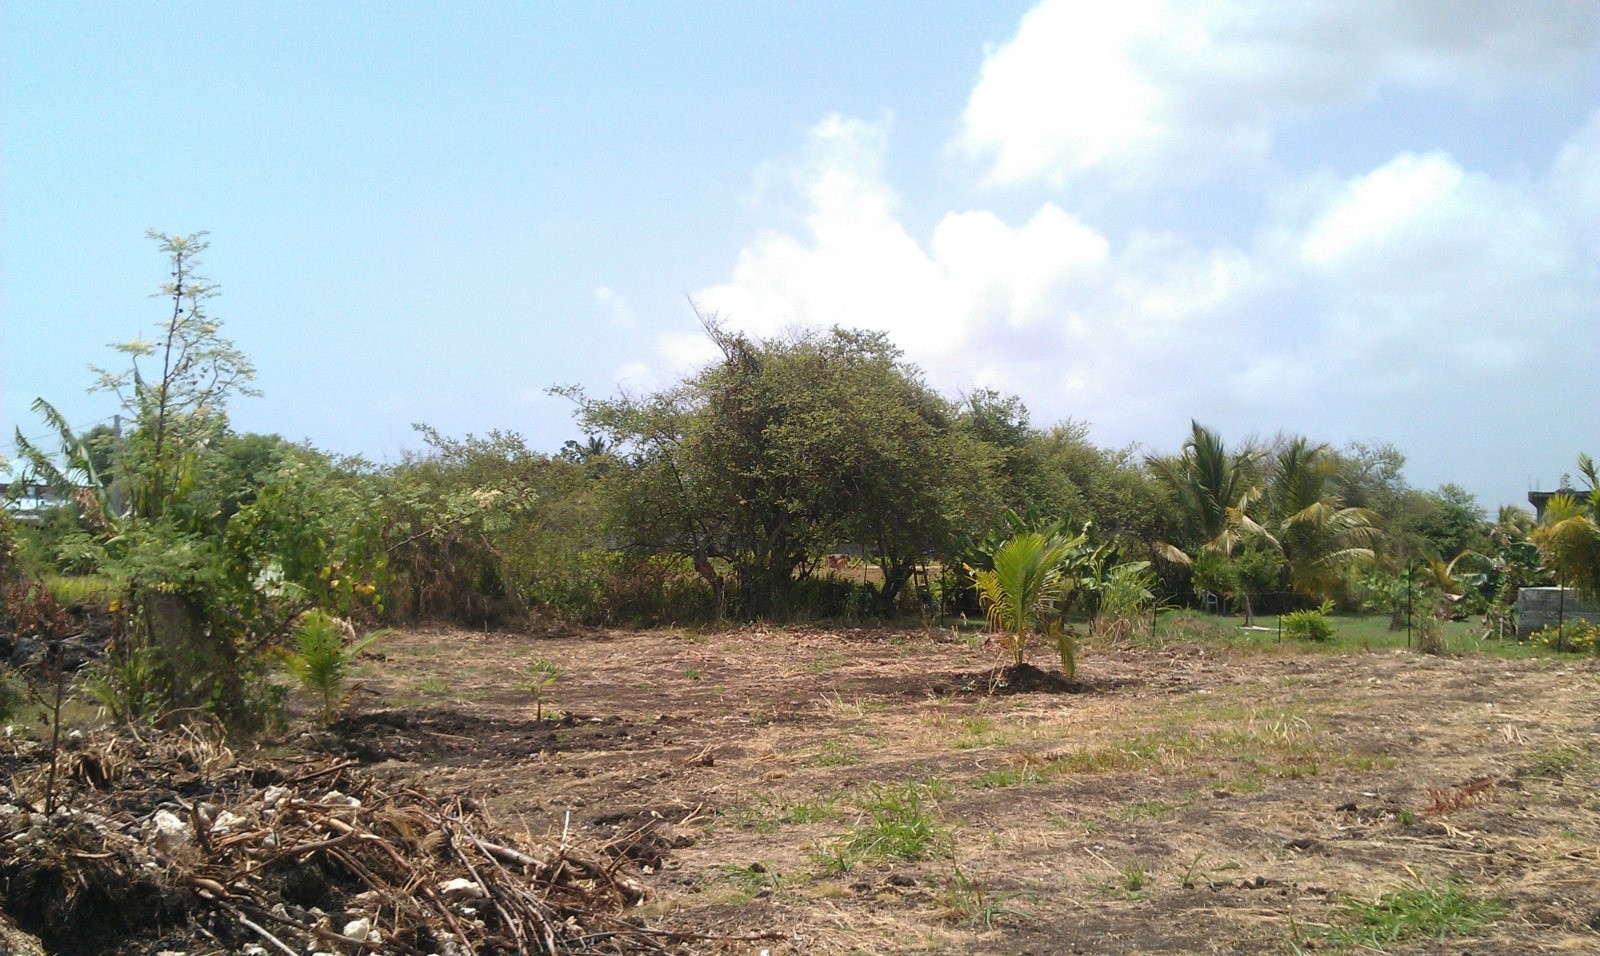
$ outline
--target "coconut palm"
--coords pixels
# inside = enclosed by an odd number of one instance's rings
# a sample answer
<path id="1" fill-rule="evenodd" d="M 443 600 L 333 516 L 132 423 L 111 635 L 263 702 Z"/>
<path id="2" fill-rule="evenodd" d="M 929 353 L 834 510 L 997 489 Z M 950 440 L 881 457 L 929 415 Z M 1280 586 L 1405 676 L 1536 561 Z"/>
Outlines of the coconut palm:
<path id="1" fill-rule="evenodd" d="M 1010 653 L 1014 667 L 1025 663 L 1028 644 L 1037 634 L 1055 637 L 1061 654 L 1062 670 L 1069 681 L 1075 677 L 1075 654 L 1070 635 L 1060 628 L 1060 608 L 1078 585 L 1079 566 L 1089 552 L 1083 534 L 1071 537 L 1024 531 L 1014 535 L 990 553 L 992 568 L 984 570 L 969 569 L 990 626 L 998 633 L 1001 644 Z"/>
<path id="2" fill-rule="evenodd" d="M 1271 541 L 1273 536 L 1248 513 L 1259 500 L 1261 491 L 1256 468 L 1264 453 L 1250 446 L 1230 454 L 1219 435 L 1192 420 L 1192 432 L 1177 457 L 1152 457 L 1145 459 L 1154 476 L 1172 492 L 1177 508 L 1177 515 L 1188 542 L 1202 551 L 1228 557 L 1244 537 L 1256 536 Z M 1176 546 L 1162 541 L 1155 546 L 1162 557 L 1186 566 L 1192 557 Z"/>
<path id="3" fill-rule="evenodd" d="M 1379 534 L 1379 516 L 1370 510 L 1344 506 L 1342 497 L 1335 491 L 1336 465 L 1325 445 L 1311 445 L 1304 437 L 1297 437 L 1276 454 L 1266 491 L 1266 502 L 1273 517 L 1272 526 L 1284 557 L 1291 587 L 1318 600 L 1327 598 L 1343 577 L 1344 571 L 1351 562 L 1373 557 L 1372 545 Z"/>

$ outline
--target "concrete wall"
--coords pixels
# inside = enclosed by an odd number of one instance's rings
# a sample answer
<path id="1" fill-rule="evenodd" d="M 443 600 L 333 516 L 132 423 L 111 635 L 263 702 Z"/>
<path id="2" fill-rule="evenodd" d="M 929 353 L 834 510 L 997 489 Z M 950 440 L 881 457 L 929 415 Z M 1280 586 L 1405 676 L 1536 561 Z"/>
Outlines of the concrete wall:
<path id="1" fill-rule="evenodd" d="M 1600 609 L 1591 602 L 1583 601 L 1575 590 L 1552 587 L 1530 587 L 1519 590 L 1517 601 L 1517 634 L 1519 640 L 1524 639 L 1535 630 L 1556 624 L 1562 616 L 1568 622 L 1579 619 L 1600 623 Z"/>

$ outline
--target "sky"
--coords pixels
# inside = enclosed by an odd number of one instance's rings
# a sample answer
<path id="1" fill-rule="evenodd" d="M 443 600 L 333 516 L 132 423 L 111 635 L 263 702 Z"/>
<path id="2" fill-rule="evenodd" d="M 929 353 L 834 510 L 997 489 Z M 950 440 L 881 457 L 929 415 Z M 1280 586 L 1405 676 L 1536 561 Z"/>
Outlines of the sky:
<path id="1" fill-rule="evenodd" d="M 947 396 L 987 387 L 1022 396 L 1040 427 L 1067 418 L 1089 423 L 1098 445 L 1175 452 L 1194 418 L 1234 443 L 1290 432 L 1328 443 L 1391 442 L 1405 452 L 1412 486 L 1463 485 L 1491 510 L 1574 472 L 1577 452 L 1600 449 L 1600 5 L 1588 0 L 1398 0 L 1392 3 L 1137 0 L 580 3 L 0 3 L 0 435 L 45 433 L 29 404 L 44 396 L 81 428 L 117 411 L 88 368 L 119 363 L 107 346 L 154 332 L 167 265 L 145 232 L 210 233 L 201 271 L 222 289 L 210 312 L 257 367 L 262 396 L 233 403 L 233 425 L 384 462 L 420 445 L 418 421 L 453 436 L 505 429 L 550 452 L 578 434 L 570 403 L 546 390 L 575 384 L 596 395 L 666 388 L 712 358 L 694 307 L 758 337 L 836 325 L 884 330 Z"/>

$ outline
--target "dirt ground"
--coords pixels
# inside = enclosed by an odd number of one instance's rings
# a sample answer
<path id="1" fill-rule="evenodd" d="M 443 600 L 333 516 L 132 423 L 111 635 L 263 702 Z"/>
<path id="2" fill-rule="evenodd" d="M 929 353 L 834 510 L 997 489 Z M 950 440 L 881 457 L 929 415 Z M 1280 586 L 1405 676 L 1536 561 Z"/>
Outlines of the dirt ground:
<path id="1" fill-rule="evenodd" d="M 1384 951 L 1420 953 L 1600 952 L 1600 671 L 1594 660 L 1240 651 L 1200 643 L 1083 649 L 1077 687 L 990 693 L 995 649 L 947 628 L 913 631 L 751 628 L 722 632 L 563 631 L 534 635 L 435 630 L 403 633 L 363 667 L 351 711 L 326 742 L 379 773 L 478 796 L 499 816 L 537 834 L 570 830 L 601 840 L 651 832 L 637 856 L 654 896 L 639 912 L 654 924 L 711 935 L 781 934 L 781 940 L 705 940 L 704 951 L 761 953 L 1281 953 L 1350 950 L 1351 904 L 1399 891 L 1451 889 L 1493 905 L 1476 933 L 1382 943 Z M 539 721 L 522 675 L 535 657 L 560 667 Z"/>

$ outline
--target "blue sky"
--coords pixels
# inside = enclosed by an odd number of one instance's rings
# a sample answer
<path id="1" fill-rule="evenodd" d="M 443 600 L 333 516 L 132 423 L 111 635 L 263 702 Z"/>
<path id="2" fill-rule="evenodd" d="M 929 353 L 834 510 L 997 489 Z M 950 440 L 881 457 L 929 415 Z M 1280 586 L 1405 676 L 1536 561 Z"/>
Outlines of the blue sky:
<path id="1" fill-rule="evenodd" d="M 1490 505 L 1523 500 L 1531 480 L 1550 485 L 1600 439 L 1600 6 L 1551 0 L 1536 5 L 1424 0 L 1361 9 L 1344 2 L 917 3 L 447 4 L 29 4 L 5 1 L 0 29 L 0 295 L 4 348 L 0 429 L 39 433 L 27 404 L 44 395 L 82 426 L 114 412 L 86 369 L 158 321 L 163 264 L 144 230 L 212 233 L 204 270 L 224 291 L 212 310 L 258 367 L 263 397 L 235 404 L 235 425 L 384 460 L 417 443 L 409 423 L 424 421 L 451 435 L 507 428 L 550 450 L 575 433 L 567 403 L 544 394 L 550 384 L 578 383 L 597 393 L 669 384 L 707 357 L 687 297 L 757 335 L 834 322 L 882 328 L 950 395 L 984 384 L 1022 395 L 1041 424 L 1069 416 L 1092 423 L 1097 442 L 1171 451 L 1194 416 L 1235 440 L 1290 430 L 1328 441 L 1391 440 L 1408 454 L 1413 485 L 1460 481 Z"/>

